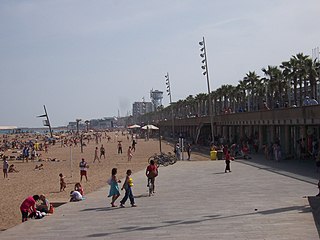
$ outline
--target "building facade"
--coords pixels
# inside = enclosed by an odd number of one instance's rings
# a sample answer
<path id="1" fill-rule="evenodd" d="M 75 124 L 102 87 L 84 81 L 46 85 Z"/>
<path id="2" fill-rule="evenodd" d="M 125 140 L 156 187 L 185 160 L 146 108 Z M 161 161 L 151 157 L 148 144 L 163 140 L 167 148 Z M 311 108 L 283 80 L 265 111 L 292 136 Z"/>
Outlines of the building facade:
<path id="1" fill-rule="evenodd" d="M 144 114 L 154 111 L 154 107 L 152 103 L 153 102 L 134 102 L 133 104 L 132 111 L 132 115 L 133 117 L 137 117 Z"/>

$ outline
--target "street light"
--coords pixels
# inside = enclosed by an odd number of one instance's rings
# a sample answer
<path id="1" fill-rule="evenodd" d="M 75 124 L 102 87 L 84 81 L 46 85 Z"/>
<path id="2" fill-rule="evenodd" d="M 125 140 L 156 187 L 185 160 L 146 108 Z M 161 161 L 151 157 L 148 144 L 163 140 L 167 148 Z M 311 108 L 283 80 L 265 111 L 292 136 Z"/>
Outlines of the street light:
<path id="1" fill-rule="evenodd" d="M 171 108 L 172 118 L 172 134 L 173 140 L 175 135 L 174 124 L 174 114 L 172 102 L 171 92 L 170 83 L 169 73 L 167 71 L 167 74 L 165 76 L 166 86 L 167 90 L 165 91 L 167 91 L 167 95 L 169 96 Z"/>
<path id="2" fill-rule="evenodd" d="M 86 132 L 89 132 L 89 125 L 90 121 L 88 120 L 85 121 L 86 127 Z"/>
<path id="3" fill-rule="evenodd" d="M 77 131 L 77 135 L 79 135 L 79 122 L 83 120 L 81 119 L 76 119 L 76 125 Z"/>
<path id="4" fill-rule="evenodd" d="M 211 127 L 211 137 L 213 142 L 214 140 L 214 136 L 213 121 L 212 106 L 211 93 L 209 79 L 209 73 L 208 69 L 207 56 L 204 36 L 202 40 L 202 41 L 199 42 L 200 47 L 201 46 L 200 50 L 201 52 L 200 57 L 204 59 L 201 61 L 203 65 L 201 67 L 204 71 L 202 74 L 206 76 L 207 82 L 208 92 L 209 110 L 210 121 Z"/>

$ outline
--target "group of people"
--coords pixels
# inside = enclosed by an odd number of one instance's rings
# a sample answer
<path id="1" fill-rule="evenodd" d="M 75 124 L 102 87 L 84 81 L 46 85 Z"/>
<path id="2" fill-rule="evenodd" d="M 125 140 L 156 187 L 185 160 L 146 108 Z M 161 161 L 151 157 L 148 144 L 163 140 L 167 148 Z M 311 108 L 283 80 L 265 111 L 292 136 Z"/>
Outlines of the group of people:
<path id="1" fill-rule="evenodd" d="M 19 172 L 15 167 L 15 165 L 14 164 L 10 164 L 9 166 L 9 164 L 6 157 L 3 157 L 3 172 L 4 178 L 8 178 L 8 173 L 15 173 Z"/>
<path id="2" fill-rule="evenodd" d="M 28 220 L 28 218 L 41 218 L 46 215 L 48 214 L 52 214 L 54 212 L 54 208 L 53 206 L 46 197 L 46 196 L 42 194 L 43 195 L 36 195 L 30 196 L 25 199 L 20 206 L 20 210 L 22 215 L 22 222 L 24 222 Z"/>
<path id="3" fill-rule="evenodd" d="M 79 182 L 75 184 L 74 188 L 75 189 L 70 192 L 70 202 L 74 202 L 83 200 L 84 198 L 84 191 L 82 186 L 80 182 Z M 65 181 L 65 178 L 63 174 L 61 173 L 59 174 L 60 182 L 60 192 L 65 191 L 67 184 Z"/>
<path id="4" fill-rule="evenodd" d="M 184 148 L 181 147 L 179 143 L 176 143 L 174 147 L 173 152 L 174 152 L 177 159 L 180 160 L 184 160 L 181 155 L 184 150 L 186 152 L 188 157 L 187 156 L 187 160 L 190 160 L 191 156 L 191 144 L 189 143 L 186 144 Z"/>
<path id="5" fill-rule="evenodd" d="M 102 159 L 103 156 L 104 160 L 106 158 L 105 154 L 106 152 L 104 147 L 103 144 L 102 144 L 100 148 L 100 157 L 99 155 L 99 151 L 98 147 L 95 148 L 94 155 L 93 163 L 97 160 L 100 164 L 100 160 Z M 132 145 L 129 146 L 127 152 L 127 157 L 129 162 L 130 162 L 133 156 L 133 152 L 135 152 L 137 143 L 135 139 L 132 140 Z M 118 154 L 122 154 L 123 152 L 122 141 L 120 140 L 118 140 L 117 148 L 117 152 Z"/>
<path id="6" fill-rule="evenodd" d="M 120 207 L 125 207 L 125 204 L 129 197 L 129 199 L 132 207 L 136 207 L 134 196 L 132 190 L 133 184 L 133 180 L 131 176 L 133 171 L 129 168 L 126 172 L 126 177 L 123 184 L 122 185 L 121 190 L 125 190 L 125 194 L 121 201 L 120 202 Z M 107 181 L 110 186 L 109 194 L 108 197 L 111 197 L 111 207 L 116 207 L 118 206 L 114 203 L 120 196 L 119 183 L 121 183 L 121 180 L 118 180 L 116 174 L 117 176 L 117 168 L 113 168 L 111 172 L 111 176 Z M 154 194 L 155 186 L 155 179 L 158 175 L 158 168 L 154 161 L 152 160 L 151 159 L 150 163 L 146 169 L 146 173 L 148 184 L 152 184 L 153 188 L 153 192 Z"/>

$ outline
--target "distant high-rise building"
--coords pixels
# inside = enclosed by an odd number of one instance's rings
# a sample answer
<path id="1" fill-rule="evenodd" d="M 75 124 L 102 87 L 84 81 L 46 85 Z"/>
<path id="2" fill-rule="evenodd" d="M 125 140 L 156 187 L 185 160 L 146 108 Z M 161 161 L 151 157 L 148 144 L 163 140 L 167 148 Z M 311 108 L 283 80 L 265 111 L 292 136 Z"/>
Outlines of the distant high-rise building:
<path id="1" fill-rule="evenodd" d="M 133 103 L 132 114 L 133 116 L 137 116 L 145 114 L 153 111 L 153 104 L 150 102 L 135 102 Z"/>
<path id="2" fill-rule="evenodd" d="M 158 107 L 162 106 L 163 92 L 158 90 L 151 90 L 150 93 L 150 97 L 155 109 L 158 109 Z"/>

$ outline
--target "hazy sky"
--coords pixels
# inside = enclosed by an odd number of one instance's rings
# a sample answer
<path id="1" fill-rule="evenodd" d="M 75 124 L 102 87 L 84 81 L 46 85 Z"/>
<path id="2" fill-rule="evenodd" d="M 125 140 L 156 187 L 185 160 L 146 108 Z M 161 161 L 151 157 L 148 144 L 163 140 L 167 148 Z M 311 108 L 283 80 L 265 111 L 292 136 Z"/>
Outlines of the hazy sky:
<path id="1" fill-rule="evenodd" d="M 164 91 L 163 105 L 167 107 L 169 99 L 165 92 L 165 74 L 169 72 L 171 84 L 172 100 L 184 99 L 188 96 L 207 92 L 206 78 L 202 75 L 200 53 L 198 43 L 204 35 L 206 42 L 211 90 L 214 90 L 224 84 L 236 85 L 250 71 L 255 71 L 262 77 L 261 68 L 271 65 L 278 65 L 297 53 L 312 54 L 312 50 L 320 45 L 320 0 L 157 0 L 24 0 L 0 0 L 0 86 L 1 92 L 0 117 L 0 125 L 15 125 L 21 127 L 42 127 L 42 121 L 34 116 L 43 114 L 43 105 L 46 105 L 52 125 L 57 126 L 65 125 L 76 118 L 87 119 L 117 116 L 119 111 L 121 116 L 125 116 L 132 111 L 132 105 L 135 101 L 150 100 L 150 89 Z"/>

